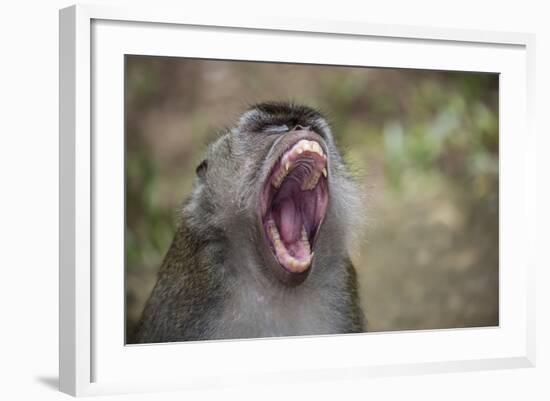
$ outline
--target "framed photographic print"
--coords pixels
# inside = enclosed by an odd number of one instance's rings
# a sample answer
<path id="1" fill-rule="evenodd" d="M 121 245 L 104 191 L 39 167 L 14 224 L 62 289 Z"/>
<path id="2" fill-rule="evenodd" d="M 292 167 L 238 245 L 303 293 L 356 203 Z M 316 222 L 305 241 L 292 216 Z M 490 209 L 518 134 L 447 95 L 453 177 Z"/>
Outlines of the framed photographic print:
<path id="1" fill-rule="evenodd" d="M 61 185 L 60 318 L 60 390 L 81 395 L 340 378 L 530 366 L 534 363 L 534 311 L 530 248 L 534 234 L 534 135 L 531 131 L 534 39 L 531 35 L 284 19 L 215 20 L 208 16 L 75 5 L 60 12 L 60 181 Z"/>

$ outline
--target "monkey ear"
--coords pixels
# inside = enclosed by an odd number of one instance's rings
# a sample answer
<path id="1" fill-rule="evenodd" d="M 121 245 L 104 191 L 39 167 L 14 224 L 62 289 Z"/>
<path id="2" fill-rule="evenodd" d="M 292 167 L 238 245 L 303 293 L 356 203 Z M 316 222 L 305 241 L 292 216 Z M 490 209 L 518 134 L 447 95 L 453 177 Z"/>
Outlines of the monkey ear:
<path id="1" fill-rule="evenodd" d="M 198 165 L 196 169 L 196 173 L 199 178 L 203 179 L 205 178 L 205 174 L 207 170 L 208 166 L 208 161 L 205 159 Z"/>

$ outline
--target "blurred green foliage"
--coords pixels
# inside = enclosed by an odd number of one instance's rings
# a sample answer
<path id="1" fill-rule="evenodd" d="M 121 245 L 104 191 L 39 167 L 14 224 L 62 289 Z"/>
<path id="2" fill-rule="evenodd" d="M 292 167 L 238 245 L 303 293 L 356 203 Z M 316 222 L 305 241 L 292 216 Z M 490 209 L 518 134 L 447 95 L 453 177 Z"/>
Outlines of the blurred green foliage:
<path id="1" fill-rule="evenodd" d="M 360 280 L 362 301 L 366 310 L 371 330 L 388 330 L 497 325 L 498 318 L 498 74 L 280 64 L 126 56 L 126 231 L 127 329 L 131 331 L 155 280 L 155 275 L 174 233 L 178 207 L 191 190 L 196 167 L 208 143 L 226 126 L 230 126 L 250 103 L 269 100 L 293 100 L 321 109 L 331 121 L 337 142 L 350 168 L 365 189 L 368 201 L 365 212 L 369 221 L 354 260 Z"/>

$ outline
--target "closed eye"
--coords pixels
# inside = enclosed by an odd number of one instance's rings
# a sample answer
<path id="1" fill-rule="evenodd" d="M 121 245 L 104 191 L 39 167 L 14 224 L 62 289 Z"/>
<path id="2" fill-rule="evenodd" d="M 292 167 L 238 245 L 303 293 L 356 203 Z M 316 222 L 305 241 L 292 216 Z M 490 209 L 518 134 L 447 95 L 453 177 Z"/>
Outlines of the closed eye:
<path id="1" fill-rule="evenodd" d="M 288 126 L 283 124 L 284 125 L 269 125 L 263 128 L 262 131 L 269 134 L 274 134 L 283 133 L 289 131 L 289 130 Z"/>

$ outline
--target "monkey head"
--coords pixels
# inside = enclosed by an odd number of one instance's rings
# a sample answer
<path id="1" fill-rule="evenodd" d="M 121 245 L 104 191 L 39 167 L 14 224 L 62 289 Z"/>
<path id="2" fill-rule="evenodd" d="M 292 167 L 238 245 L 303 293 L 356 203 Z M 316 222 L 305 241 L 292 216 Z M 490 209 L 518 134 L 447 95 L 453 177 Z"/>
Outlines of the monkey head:
<path id="1" fill-rule="evenodd" d="M 347 211 L 354 208 L 357 192 L 355 186 L 348 177 L 327 121 L 317 110 L 301 105 L 271 102 L 254 105 L 242 115 L 236 126 L 224 134 L 210 146 L 205 159 L 197 168 L 198 179 L 192 198 L 184 210 L 195 228 L 205 236 L 215 232 L 229 242 L 229 249 L 242 255 L 243 260 L 251 257 L 257 262 L 252 264 L 264 274 L 275 278 L 284 285 L 293 286 L 301 284 L 316 267 L 319 257 L 330 254 L 331 248 L 340 250 L 352 219 Z"/>

